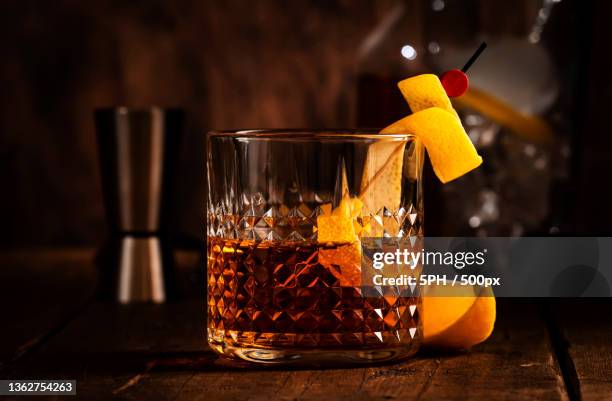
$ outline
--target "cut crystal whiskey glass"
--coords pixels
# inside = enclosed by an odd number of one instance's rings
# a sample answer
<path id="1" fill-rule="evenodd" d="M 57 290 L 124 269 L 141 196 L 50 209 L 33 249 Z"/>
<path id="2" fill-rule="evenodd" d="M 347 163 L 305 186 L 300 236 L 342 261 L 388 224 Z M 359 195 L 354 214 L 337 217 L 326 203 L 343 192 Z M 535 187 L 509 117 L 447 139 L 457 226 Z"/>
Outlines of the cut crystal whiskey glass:
<path id="1" fill-rule="evenodd" d="M 393 360 L 413 355 L 421 343 L 420 296 L 398 287 L 366 292 L 362 273 L 361 250 L 364 242 L 376 238 L 411 238 L 423 236 L 423 208 L 421 178 L 424 151 L 420 142 L 412 135 L 381 135 L 365 130 L 253 130 L 209 133 L 206 148 L 208 184 L 207 217 L 207 336 L 210 347 L 221 355 L 262 363 L 363 363 Z M 334 216 L 334 210 L 343 210 L 343 200 L 362 204 L 359 213 L 345 215 L 341 220 L 329 219 L 325 231 L 348 230 L 341 224 L 349 220 L 356 235 L 350 238 L 340 235 L 336 241 L 323 231 L 321 216 Z M 371 170 L 387 168 L 393 157 L 398 161 L 396 181 L 367 186 L 376 179 L 383 180 L 383 172 Z M 397 199 L 381 205 L 379 198 L 386 193 L 386 184 Z"/>

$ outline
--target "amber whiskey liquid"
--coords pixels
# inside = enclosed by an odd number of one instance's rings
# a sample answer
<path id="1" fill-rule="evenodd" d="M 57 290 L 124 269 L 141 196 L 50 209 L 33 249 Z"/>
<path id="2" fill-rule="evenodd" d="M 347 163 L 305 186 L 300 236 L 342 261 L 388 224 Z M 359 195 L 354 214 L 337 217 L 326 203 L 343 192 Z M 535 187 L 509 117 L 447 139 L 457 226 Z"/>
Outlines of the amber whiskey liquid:
<path id="1" fill-rule="evenodd" d="M 401 291 L 383 293 L 370 297 L 361 285 L 359 244 L 322 244 L 302 242 L 238 240 L 208 237 L 207 301 L 208 341 L 212 348 L 223 354 L 237 356 L 244 359 L 266 360 L 299 359 L 321 350 L 332 359 L 335 351 L 352 350 L 351 354 L 366 361 L 394 359 L 397 355 L 409 355 L 417 348 L 420 334 L 414 335 L 420 317 L 414 307 L 420 300 L 415 296 L 404 296 Z"/>

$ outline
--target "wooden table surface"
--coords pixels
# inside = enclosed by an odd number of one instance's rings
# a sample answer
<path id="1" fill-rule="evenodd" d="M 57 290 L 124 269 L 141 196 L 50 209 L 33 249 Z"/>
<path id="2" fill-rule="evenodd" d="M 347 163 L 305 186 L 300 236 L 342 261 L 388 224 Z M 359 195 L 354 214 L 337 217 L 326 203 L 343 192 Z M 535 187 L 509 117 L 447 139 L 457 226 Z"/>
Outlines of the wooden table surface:
<path id="1" fill-rule="evenodd" d="M 77 398 L 89 400 L 119 399 L 130 400 L 430 400 L 612 400 L 612 303 L 597 301 L 532 302 L 521 300 L 499 300 L 497 327 L 489 340 L 467 352 L 444 354 L 423 351 L 417 357 L 398 363 L 358 368 L 328 369 L 296 369 L 264 368 L 228 362 L 215 356 L 204 344 L 204 294 L 197 254 L 183 252 L 178 255 L 183 287 L 190 293 L 181 300 L 161 305 L 138 305 L 122 306 L 96 300 L 93 295 L 96 279 L 92 250 L 35 251 L 5 252 L 0 254 L 0 310 L 2 318 L 0 350 L 0 379 L 39 379 L 60 378 L 77 380 Z"/>

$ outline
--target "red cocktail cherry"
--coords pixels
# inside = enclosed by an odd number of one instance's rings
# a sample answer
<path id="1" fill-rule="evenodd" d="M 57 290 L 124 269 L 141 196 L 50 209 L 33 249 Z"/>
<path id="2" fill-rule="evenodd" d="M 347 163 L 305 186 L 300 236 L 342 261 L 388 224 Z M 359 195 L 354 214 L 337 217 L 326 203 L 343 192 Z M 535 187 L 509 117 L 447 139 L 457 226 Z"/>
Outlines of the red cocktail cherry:
<path id="1" fill-rule="evenodd" d="M 467 91 L 469 84 L 469 80 L 466 74 L 462 71 L 458 69 L 454 69 L 446 72 L 440 77 L 441 83 L 449 97 L 458 97 L 463 95 Z"/>
<path id="2" fill-rule="evenodd" d="M 466 63 L 461 70 L 455 69 L 445 72 L 440 78 L 441 83 L 446 92 L 449 97 L 458 97 L 463 95 L 467 90 L 469 86 L 469 80 L 466 74 L 467 71 L 485 49 L 487 45 L 486 42 L 482 42 L 478 48 Z"/>

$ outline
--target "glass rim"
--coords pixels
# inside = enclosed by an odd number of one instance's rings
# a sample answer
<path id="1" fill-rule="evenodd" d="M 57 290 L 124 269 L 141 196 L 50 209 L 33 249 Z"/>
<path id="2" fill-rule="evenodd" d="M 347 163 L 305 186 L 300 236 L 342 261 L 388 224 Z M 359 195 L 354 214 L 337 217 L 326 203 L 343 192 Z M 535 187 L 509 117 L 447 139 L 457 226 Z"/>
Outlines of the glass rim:
<path id="1" fill-rule="evenodd" d="M 399 140 L 416 139 L 416 135 L 409 133 L 379 134 L 380 129 L 374 128 L 328 128 L 318 129 L 296 128 L 289 128 L 287 129 L 249 129 L 227 130 L 212 130 L 207 132 L 206 136 L 214 138 L 224 137 L 240 139 L 285 139 L 306 140 L 310 139 L 314 140 L 323 139 L 376 139 Z"/>

